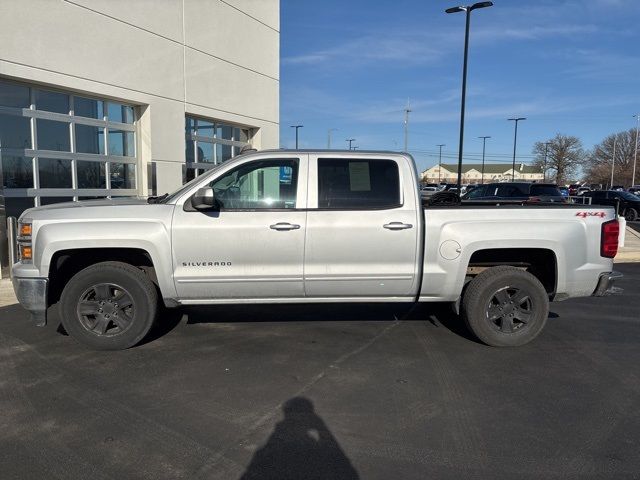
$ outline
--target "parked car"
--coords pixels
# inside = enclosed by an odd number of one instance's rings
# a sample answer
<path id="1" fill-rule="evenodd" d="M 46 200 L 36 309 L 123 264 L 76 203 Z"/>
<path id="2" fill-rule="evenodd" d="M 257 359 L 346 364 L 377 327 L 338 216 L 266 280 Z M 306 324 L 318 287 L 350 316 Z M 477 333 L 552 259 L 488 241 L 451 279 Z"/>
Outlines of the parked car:
<path id="1" fill-rule="evenodd" d="M 11 271 L 16 297 L 37 324 L 45 325 L 49 306 L 58 302 L 62 324 L 70 336 L 95 349 L 124 349 L 139 343 L 154 325 L 162 303 L 165 307 L 223 304 L 349 302 L 451 302 L 458 307 L 467 326 L 481 341 L 494 346 L 518 346 L 529 342 L 540 333 L 548 317 L 550 300 L 614 293 L 613 259 L 618 249 L 619 224 L 613 208 L 584 206 L 564 208 L 526 205 L 510 208 L 489 204 L 422 207 L 413 157 L 402 153 L 354 151 L 343 152 L 272 150 L 239 155 L 204 173 L 172 193 L 148 199 L 114 199 L 56 204 L 27 209 L 19 219 L 19 236 L 13 240 L 21 255 Z"/>
<path id="2" fill-rule="evenodd" d="M 611 186 L 610 190 L 617 191 L 625 191 L 625 190 L 624 186 L 620 185 L 615 185 Z M 601 189 L 596 189 L 599 190 Z"/>
<path id="3" fill-rule="evenodd" d="M 576 196 L 580 196 L 583 195 L 587 192 L 591 191 L 592 190 L 588 187 L 581 187 L 577 189 Z"/>
<path id="4" fill-rule="evenodd" d="M 518 201 L 541 202 L 555 202 L 566 203 L 567 199 L 560 191 L 555 184 L 532 183 L 518 182 L 506 182 L 502 183 L 491 183 L 482 185 L 462 196 L 462 201 L 488 201 L 505 200 Z"/>
<path id="5" fill-rule="evenodd" d="M 578 189 L 583 185 L 579 184 L 570 184 L 568 188 L 569 188 L 569 192 L 570 196 L 574 196 L 577 195 Z"/>
<path id="6" fill-rule="evenodd" d="M 640 185 L 634 185 L 628 189 L 628 192 L 636 195 L 640 195 Z"/>
<path id="7" fill-rule="evenodd" d="M 640 197 L 629 192 L 611 191 L 598 190 L 600 191 L 589 191 L 582 196 L 591 198 L 591 205 L 597 205 L 618 206 L 620 215 L 624 216 L 625 220 L 630 221 L 634 221 L 638 220 L 640 213 Z"/>
<path id="8" fill-rule="evenodd" d="M 420 189 L 420 191 L 421 195 L 425 197 L 429 197 L 438 192 L 438 188 L 437 187 L 429 186 L 425 186 Z"/>

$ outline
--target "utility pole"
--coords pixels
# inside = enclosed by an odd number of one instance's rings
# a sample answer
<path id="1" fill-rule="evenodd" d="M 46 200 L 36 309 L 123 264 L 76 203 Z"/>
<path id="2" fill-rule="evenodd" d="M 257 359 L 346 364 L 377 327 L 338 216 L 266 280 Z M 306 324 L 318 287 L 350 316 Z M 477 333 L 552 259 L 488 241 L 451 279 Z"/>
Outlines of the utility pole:
<path id="1" fill-rule="evenodd" d="M 336 131 L 339 129 L 335 128 L 332 128 L 328 129 L 327 145 L 327 149 L 331 149 L 331 137 L 332 131 Z"/>
<path id="2" fill-rule="evenodd" d="M 637 160 L 638 142 L 638 135 L 640 127 L 640 115 L 638 114 L 637 114 L 633 116 L 637 119 L 636 134 L 635 144 L 634 155 L 634 160 L 632 174 L 632 179 L 631 186 L 635 185 L 636 164 Z"/>
<path id="3" fill-rule="evenodd" d="M 438 183 L 440 183 L 441 179 L 441 165 L 442 151 L 442 147 L 446 146 L 446 144 L 438 144 L 439 150 L 438 176 Z"/>
<path id="4" fill-rule="evenodd" d="M 302 125 L 292 125 L 291 128 L 295 128 L 295 148 L 298 149 L 298 130 L 304 126 Z"/>
<path id="5" fill-rule="evenodd" d="M 526 120 L 526 117 L 519 117 L 515 118 L 510 118 L 507 120 L 515 122 L 514 139 L 513 155 L 512 174 L 512 181 L 515 181 L 515 170 L 516 150 L 517 140 L 518 122 L 522 120 Z"/>
<path id="6" fill-rule="evenodd" d="M 616 151 L 617 137 L 617 133 L 614 137 L 613 153 L 612 160 L 611 180 L 610 187 L 611 189 L 613 186 L 614 177 L 615 159 Z"/>
<path id="7" fill-rule="evenodd" d="M 484 184 L 484 177 L 485 157 L 485 153 L 486 139 L 491 138 L 491 136 L 481 136 L 477 138 L 479 138 L 483 139 L 483 144 L 482 163 L 481 180 L 481 184 Z"/>
<path id="8" fill-rule="evenodd" d="M 407 106 L 404 110 L 404 151 L 408 153 L 408 133 L 409 113 L 412 111 L 409 107 L 409 100 L 407 100 Z"/>
<path id="9" fill-rule="evenodd" d="M 357 139 L 353 138 L 350 138 L 345 140 L 347 143 L 348 141 L 349 146 L 349 150 L 352 150 L 352 142 L 353 142 Z"/>
<path id="10" fill-rule="evenodd" d="M 544 157 L 543 176 L 543 182 L 546 182 L 546 175 L 547 163 L 548 147 L 550 144 L 550 142 L 545 142 L 545 152 Z"/>

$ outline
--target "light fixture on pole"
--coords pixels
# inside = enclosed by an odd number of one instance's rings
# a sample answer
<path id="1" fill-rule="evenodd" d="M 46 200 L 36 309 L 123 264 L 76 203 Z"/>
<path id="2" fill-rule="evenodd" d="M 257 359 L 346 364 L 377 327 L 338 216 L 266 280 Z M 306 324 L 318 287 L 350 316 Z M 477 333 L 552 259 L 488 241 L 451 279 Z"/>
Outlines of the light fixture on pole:
<path id="1" fill-rule="evenodd" d="M 291 128 L 295 128 L 295 148 L 298 149 L 298 130 L 304 126 L 302 125 L 292 125 Z"/>
<path id="2" fill-rule="evenodd" d="M 336 131 L 339 129 L 335 128 L 330 128 L 329 130 L 328 128 L 327 145 L 327 149 L 331 149 L 331 137 L 332 131 Z"/>
<path id="3" fill-rule="evenodd" d="M 514 139 L 513 157 L 512 172 L 512 181 L 516 180 L 515 179 L 515 170 L 516 150 L 517 140 L 518 122 L 524 120 L 526 120 L 526 117 L 518 117 L 514 118 L 510 118 L 507 120 L 515 122 Z"/>
<path id="4" fill-rule="evenodd" d="M 460 6 L 449 8 L 444 11 L 447 13 L 451 13 L 466 12 L 465 42 L 464 47 L 463 72 L 461 104 L 460 134 L 458 156 L 458 171 L 457 182 L 458 192 L 460 192 L 461 186 L 461 177 L 463 152 L 464 130 L 466 92 L 468 53 L 470 22 L 470 15 L 473 10 L 493 6 L 492 1 L 485 1 L 476 3 L 470 6 Z"/>
<path id="5" fill-rule="evenodd" d="M 484 184 L 484 175 L 485 159 L 485 155 L 486 139 L 491 138 L 491 136 L 481 136 L 477 138 L 483 139 L 483 144 L 482 161 L 481 180 L 481 184 Z"/>
<path id="6" fill-rule="evenodd" d="M 440 144 L 436 145 L 439 147 L 439 154 L 438 173 L 438 183 L 440 183 L 441 179 L 441 165 L 442 151 L 442 147 L 446 146 L 446 144 Z"/>
<path id="7" fill-rule="evenodd" d="M 357 139 L 353 138 L 350 138 L 345 140 L 347 143 L 348 141 L 349 146 L 349 150 L 352 150 L 352 142 L 353 142 Z"/>

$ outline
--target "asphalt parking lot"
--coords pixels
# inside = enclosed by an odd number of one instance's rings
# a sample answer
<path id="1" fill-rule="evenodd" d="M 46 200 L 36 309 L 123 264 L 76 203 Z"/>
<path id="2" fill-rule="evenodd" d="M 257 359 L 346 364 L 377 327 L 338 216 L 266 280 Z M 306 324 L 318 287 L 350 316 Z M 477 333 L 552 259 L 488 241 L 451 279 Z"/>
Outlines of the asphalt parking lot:
<path id="1" fill-rule="evenodd" d="M 33 328 L 19 306 L 0 308 L 0 476 L 4 479 L 121 479 L 125 478 L 266 479 L 591 478 L 638 478 L 640 461 L 640 264 L 620 264 L 615 267 L 624 273 L 623 296 L 572 300 L 554 304 L 545 332 L 531 345 L 514 349 L 495 349 L 473 342 L 446 308 L 403 308 L 377 305 L 289 306 L 247 306 L 194 309 L 166 318 L 163 327 L 150 342 L 124 352 L 90 352 L 57 331 L 55 314 L 46 329 Z"/>

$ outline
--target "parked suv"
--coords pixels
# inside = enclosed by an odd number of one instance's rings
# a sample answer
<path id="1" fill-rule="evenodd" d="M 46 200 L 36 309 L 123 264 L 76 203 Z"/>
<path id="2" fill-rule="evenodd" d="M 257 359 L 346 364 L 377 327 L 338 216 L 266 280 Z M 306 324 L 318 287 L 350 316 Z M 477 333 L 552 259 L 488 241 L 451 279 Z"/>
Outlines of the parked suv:
<path id="1" fill-rule="evenodd" d="M 623 216 L 628 221 L 636 221 L 640 213 L 640 197 L 631 193 L 622 191 L 610 191 L 599 190 L 597 191 L 591 191 L 584 194 L 583 197 L 591 197 L 591 205 L 604 205 L 615 206 L 619 204 L 619 214 Z"/>
<path id="2" fill-rule="evenodd" d="M 567 199 L 562 194 L 555 184 L 532 183 L 518 182 L 508 182 L 506 183 L 491 183 L 482 185 L 462 196 L 462 200 L 473 201 L 480 201 L 489 200 L 493 201 L 500 200 L 555 202 L 566 203 Z"/>

